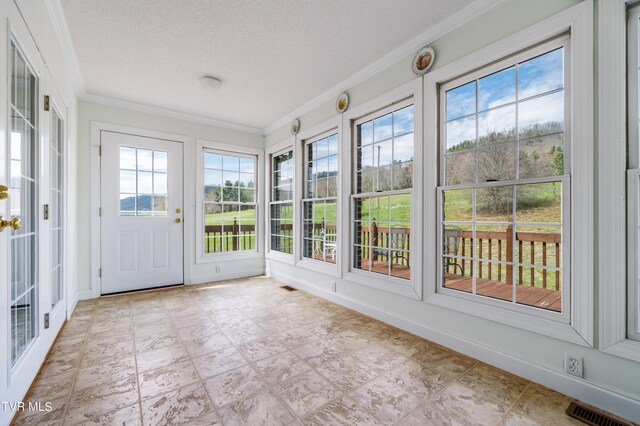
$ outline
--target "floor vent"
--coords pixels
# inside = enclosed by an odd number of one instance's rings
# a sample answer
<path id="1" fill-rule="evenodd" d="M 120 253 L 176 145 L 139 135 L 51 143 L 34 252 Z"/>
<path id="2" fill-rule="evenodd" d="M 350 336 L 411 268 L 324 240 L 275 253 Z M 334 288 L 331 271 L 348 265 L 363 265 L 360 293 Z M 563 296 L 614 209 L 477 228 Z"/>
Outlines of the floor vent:
<path id="1" fill-rule="evenodd" d="M 290 292 L 295 291 L 297 291 L 297 289 L 289 286 L 287 285 L 279 287 L 285 290 Z"/>
<path id="2" fill-rule="evenodd" d="M 566 414 L 585 423 L 592 426 L 631 426 L 631 423 L 629 423 L 615 419 L 583 405 L 573 402 L 572 401 L 566 411 Z"/>

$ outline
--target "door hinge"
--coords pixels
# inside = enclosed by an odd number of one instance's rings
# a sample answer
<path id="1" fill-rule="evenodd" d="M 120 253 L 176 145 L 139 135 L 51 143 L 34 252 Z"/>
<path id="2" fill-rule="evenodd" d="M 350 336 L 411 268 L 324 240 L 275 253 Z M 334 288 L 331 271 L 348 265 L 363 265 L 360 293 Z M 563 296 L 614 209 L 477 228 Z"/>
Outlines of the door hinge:
<path id="1" fill-rule="evenodd" d="M 43 219 L 45 220 L 49 220 L 49 204 L 44 204 L 43 209 Z"/>
<path id="2" fill-rule="evenodd" d="M 49 95 L 44 95 L 44 111 L 49 111 L 50 109 L 50 99 Z"/>
<path id="3" fill-rule="evenodd" d="M 44 328 L 47 329 L 48 329 L 50 324 L 49 323 L 49 313 L 45 313 L 44 316 Z"/>
<path id="4" fill-rule="evenodd" d="M 100 206 L 98 210 L 99 217 L 103 216 L 102 215 L 102 209 Z"/>
<path id="5" fill-rule="evenodd" d="M 102 268 L 99 268 L 98 271 L 98 275 L 101 279 L 102 275 Z"/>
<path id="6" fill-rule="evenodd" d="M 102 154 L 102 146 L 100 145 L 98 146 L 99 156 L 103 155 Z"/>

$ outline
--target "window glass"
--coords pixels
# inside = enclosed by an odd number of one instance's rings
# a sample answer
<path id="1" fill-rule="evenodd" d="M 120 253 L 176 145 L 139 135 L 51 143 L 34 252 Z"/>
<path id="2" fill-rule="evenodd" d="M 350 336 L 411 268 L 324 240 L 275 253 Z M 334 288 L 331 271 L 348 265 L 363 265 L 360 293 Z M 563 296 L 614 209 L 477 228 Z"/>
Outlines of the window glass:
<path id="1" fill-rule="evenodd" d="M 293 162 L 293 150 L 272 157 L 271 165 L 272 183 L 272 194 L 270 206 L 270 250 L 281 252 L 288 254 L 293 253 L 293 182 L 294 173 Z"/>
<path id="2" fill-rule="evenodd" d="M 564 138 L 565 106 L 563 46 L 458 86 L 445 91 L 445 112 L 442 125 L 443 190 L 439 201 L 442 207 L 441 227 L 443 287 L 462 292 L 555 312 L 563 311 L 563 243 L 563 210 L 570 197 L 564 191 L 562 176 L 565 172 Z M 529 181 L 520 183 L 521 178 Z"/>
<path id="3" fill-rule="evenodd" d="M 337 208 L 338 164 L 338 134 L 333 134 L 305 144 L 305 174 L 306 178 L 305 193 L 303 201 L 303 257 L 330 263 L 336 263 L 337 253 Z"/>
<path id="4" fill-rule="evenodd" d="M 204 254 L 213 253 L 247 251 L 256 251 L 256 199 L 255 195 L 256 185 L 256 157 L 248 157 L 205 150 L 203 155 L 204 169 L 204 204 L 203 208 L 204 222 Z"/>
<path id="5" fill-rule="evenodd" d="M 353 222 L 354 229 L 353 268 L 407 280 L 411 278 L 410 254 L 411 248 L 411 190 L 413 186 L 414 128 L 414 108 L 412 104 L 379 116 L 375 116 L 356 125 L 354 209 Z"/>
<path id="6" fill-rule="evenodd" d="M 119 211 L 121 216 L 167 216 L 168 173 L 167 168 L 167 152 L 122 146 L 119 149 L 120 177 L 119 181 L 120 207 Z"/>

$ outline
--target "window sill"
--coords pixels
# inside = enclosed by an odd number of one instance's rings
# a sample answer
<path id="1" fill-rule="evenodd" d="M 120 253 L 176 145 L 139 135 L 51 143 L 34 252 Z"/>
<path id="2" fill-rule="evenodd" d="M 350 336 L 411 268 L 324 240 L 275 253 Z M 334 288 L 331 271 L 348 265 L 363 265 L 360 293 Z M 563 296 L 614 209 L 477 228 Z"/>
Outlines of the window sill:
<path id="1" fill-rule="evenodd" d="M 569 324 L 556 321 L 506 309 L 477 301 L 466 300 L 460 297 L 438 293 L 434 293 L 426 297 L 426 303 L 457 311 L 478 317 L 554 338 L 577 344 L 582 346 L 591 347 L 589 343 Z"/>
<path id="2" fill-rule="evenodd" d="M 344 279 L 355 283 L 392 293 L 413 299 L 419 300 L 422 298 L 416 289 L 416 285 L 414 279 L 410 280 L 403 280 L 390 277 L 385 277 L 379 274 L 373 273 L 366 271 L 350 271 L 345 275 Z M 379 277 L 375 275 L 380 275 Z"/>
<path id="3" fill-rule="evenodd" d="M 265 259 L 272 260 L 276 261 L 293 265 L 295 265 L 295 263 L 294 258 L 292 254 L 288 254 L 275 251 L 270 251 L 265 254 Z"/>
<path id="4" fill-rule="evenodd" d="M 640 341 L 636 341 L 628 339 L 626 339 L 602 349 L 603 352 L 616 356 L 637 362 L 640 362 Z"/>
<path id="5" fill-rule="evenodd" d="M 297 264 L 295 265 L 309 270 L 339 278 L 340 276 L 338 268 L 337 259 L 335 264 L 304 258 L 295 263 Z"/>
<path id="6" fill-rule="evenodd" d="M 230 261 L 237 261 L 262 258 L 262 254 L 257 251 L 248 251 L 246 252 L 234 252 L 212 253 L 198 256 L 196 260 L 196 264 L 201 264 L 216 263 Z"/>

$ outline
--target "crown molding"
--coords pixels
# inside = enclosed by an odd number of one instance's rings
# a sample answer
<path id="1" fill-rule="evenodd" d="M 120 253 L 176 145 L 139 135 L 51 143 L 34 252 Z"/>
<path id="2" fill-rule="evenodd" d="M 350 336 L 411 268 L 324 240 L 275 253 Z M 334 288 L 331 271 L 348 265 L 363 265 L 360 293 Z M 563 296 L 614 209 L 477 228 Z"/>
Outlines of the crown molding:
<path id="1" fill-rule="evenodd" d="M 267 135 L 284 126 L 289 124 L 292 120 L 312 110 L 326 102 L 334 100 L 339 94 L 351 88 L 378 73 L 383 69 L 398 61 L 408 55 L 414 53 L 423 46 L 434 41 L 464 24 L 482 13 L 504 1 L 505 0 L 477 0 L 398 47 L 345 80 L 298 108 L 264 128 L 264 134 Z"/>
<path id="2" fill-rule="evenodd" d="M 64 59 L 71 77 L 72 84 L 77 97 L 79 98 L 85 95 L 86 91 L 78 60 L 75 51 L 61 4 L 59 0 L 44 0 L 45 5 L 56 34 L 57 39 L 64 57 Z"/>
<path id="3" fill-rule="evenodd" d="M 148 105 L 109 97 L 87 93 L 79 97 L 80 100 L 93 103 L 120 108 L 122 108 L 169 118 L 177 119 L 236 131 L 259 135 L 263 135 L 263 130 L 259 128 L 234 123 L 203 116 Z"/>

